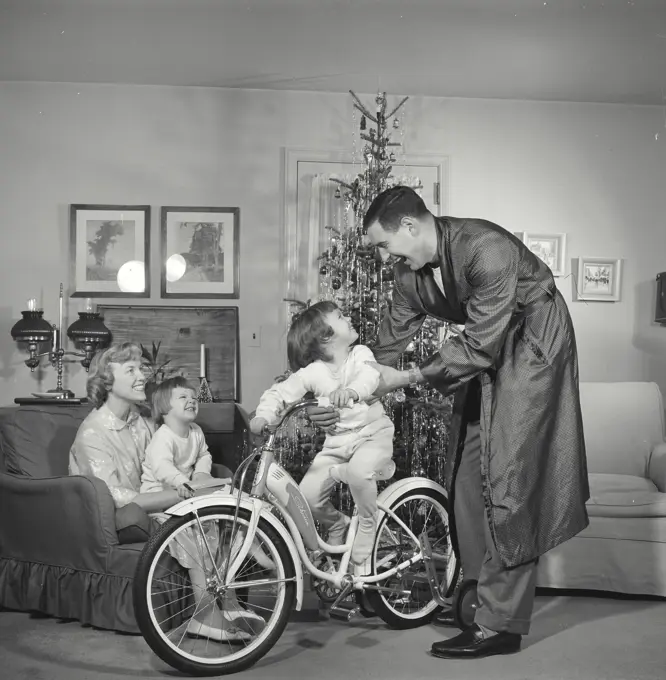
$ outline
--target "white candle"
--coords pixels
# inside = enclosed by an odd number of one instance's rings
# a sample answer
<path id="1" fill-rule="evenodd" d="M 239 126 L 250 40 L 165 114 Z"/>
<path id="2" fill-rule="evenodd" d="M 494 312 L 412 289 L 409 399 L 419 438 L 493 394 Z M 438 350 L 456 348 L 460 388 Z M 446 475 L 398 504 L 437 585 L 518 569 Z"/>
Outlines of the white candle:
<path id="1" fill-rule="evenodd" d="M 206 377 L 205 362 L 205 344 L 201 344 L 200 347 L 200 377 L 204 378 Z"/>
<path id="2" fill-rule="evenodd" d="M 54 323 L 53 327 L 52 348 L 54 352 L 58 349 L 58 332 Z"/>
<path id="3" fill-rule="evenodd" d="M 62 348 L 61 347 L 61 335 L 63 316 L 63 285 L 61 282 L 60 286 L 59 303 L 59 313 L 58 336 L 58 349 Z"/>

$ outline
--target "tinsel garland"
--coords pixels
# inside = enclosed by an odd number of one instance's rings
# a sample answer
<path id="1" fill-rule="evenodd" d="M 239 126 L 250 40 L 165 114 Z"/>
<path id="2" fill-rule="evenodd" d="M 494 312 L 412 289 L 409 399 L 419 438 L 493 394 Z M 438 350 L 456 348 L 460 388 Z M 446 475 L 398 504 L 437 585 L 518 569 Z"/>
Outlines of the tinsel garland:
<path id="1" fill-rule="evenodd" d="M 362 169 L 351 182 L 332 178 L 337 185 L 335 196 L 345 201 L 344 224 L 327 226 L 330 236 L 328 248 L 319 256 L 320 298 L 334 300 L 351 320 L 359 335 L 359 343 L 371 345 L 375 342 L 381 318 L 391 299 L 393 284 L 393 262 L 381 262 L 362 230 L 363 217 L 370 203 L 382 191 L 401 182 L 392 175 L 393 163 L 397 160 L 393 148 L 403 147 L 401 143 L 391 141 L 391 130 L 401 126 L 397 115 L 409 97 L 404 97 L 388 114 L 386 93 L 377 93 L 374 112 L 364 105 L 355 93 L 350 91 L 353 103 L 354 118 L 360 113 L 359 135 L 362 145 Z M 395 426 L 394 457 L 397 469 L 396 477 L 425 476 L 443 484 L 445 457 L 448 443 L 451 400 L 424 384 L 415 388 L 399 390 L 385 397 L 383 403 Z M 304 416 L 295 422 L 289 431 L 282 434 L 277 447 L 278 458 L 298 482 L 321 446 L 323 438 Z M 448 324 L 429 318 L 399 360 L 399 368 L 417 365 L 435 352 L 454 330 Z M 348 507 L 351 502 L 347 489 L 339 488 L 338 507 Z M 292 314 L 309 305 L 310 301 L 289 300 Z M 417 190 L 421 189 L 420 182 L 411 184 Z"/>

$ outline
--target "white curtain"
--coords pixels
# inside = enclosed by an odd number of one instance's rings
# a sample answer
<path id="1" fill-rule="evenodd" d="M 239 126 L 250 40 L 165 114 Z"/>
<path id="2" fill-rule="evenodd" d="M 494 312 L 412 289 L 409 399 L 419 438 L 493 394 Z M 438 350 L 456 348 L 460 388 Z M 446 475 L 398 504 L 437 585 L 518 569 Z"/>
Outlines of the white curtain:
<path id="1" fill-rule="evenodd" d="M 288 297 L 301 301 L 316 300 L 319 295 L 320 267 L 319 256 L 330 246 L 331 231 L 325 227 L 333 227 L 341 231 L 352 226 L 354 222 L 353 210 L 344 199 L 334 197 L 339 185 L 331 180 L 337 178 L 347 182 L 352 182 L 356 175 L 318 174 L 312 177 L 308 183 L 298 188 L 302 193 L 298 200 L 296 225 L 289 225 L 288 243 L 292 246 L 287 251 Z M 344 196 L 344 188 L 340 192 Z"/>

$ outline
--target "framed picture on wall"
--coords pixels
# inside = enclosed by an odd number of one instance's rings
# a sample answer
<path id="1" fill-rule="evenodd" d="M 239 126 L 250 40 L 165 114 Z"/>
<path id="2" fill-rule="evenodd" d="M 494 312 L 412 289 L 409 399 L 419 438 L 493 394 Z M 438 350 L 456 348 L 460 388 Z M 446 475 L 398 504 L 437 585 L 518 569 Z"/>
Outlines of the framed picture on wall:
<path id="1" fill-rule="evenodd" d="M 620 300 L 622 260 L 596 257 L 581 257 L 578 261 L 578 278 L 576 288 L 577 300 L 594 301 L 606 301 L 615 302 Z"/>
<path id="2" fill-rule="evenodd" d="M 118 297 L 146 298 L 150 296 L 150 269 L 149 265 L 150 241 L 150 206 L 73 204 L 70 207 L 70 263 L 73 292 L 71 297 Z"/>
<path id="3" fill-rule="evenodd" d="M 240 209 L 227 207 L 179 207 L 170 206 L 161 208 L 161 298 L 239 298 L 239 249 Z"/>
<path id="4" fill-rule="evenodd" d="M 531 251 L 547 264 L 555 277 L 565 276 L 566 258 L 566 233 L 550 233 L 514 232 L 514 235 L 520 239 L 528 248 Z"/>

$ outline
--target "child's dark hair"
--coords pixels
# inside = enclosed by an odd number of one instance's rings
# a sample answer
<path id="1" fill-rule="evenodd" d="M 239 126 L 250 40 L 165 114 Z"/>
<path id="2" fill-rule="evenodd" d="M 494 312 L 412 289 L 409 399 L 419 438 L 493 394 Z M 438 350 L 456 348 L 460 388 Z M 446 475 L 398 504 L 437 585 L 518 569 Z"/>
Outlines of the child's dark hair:
<path id="1" fill-rule="evenodd" d="M 314 304 L 295 316 L 291 324 L 287 338 L 287 349 L 289 365 L 292 371 L 296 371 L 318 360 L 330 360 L 330 356 L 324 351 L 324 346 L 335 333 L 326 320 L 326 315 L 339 309 L 333 301 L 321 301 Z"/>
<path id="2" fill-rule="evenodd" d="M 170 401 L 173 390 L 177 388 L 182 388 L 191 389 L 196 395 L 197 389 L 186 377 L 178 375 L 164 380 L 156 386 L 151 398 L 152 415 L 154 422 L 158 425 L 163 424 L 163 418 L 171 409 Z"/>

